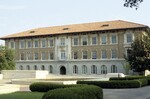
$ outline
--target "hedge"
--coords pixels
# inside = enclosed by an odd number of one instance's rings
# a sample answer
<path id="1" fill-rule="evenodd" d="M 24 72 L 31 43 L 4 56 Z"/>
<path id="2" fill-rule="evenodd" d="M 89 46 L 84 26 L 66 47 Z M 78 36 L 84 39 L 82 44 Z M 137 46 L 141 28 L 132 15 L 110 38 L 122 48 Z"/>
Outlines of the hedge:
<path id="1" fill-rule="evenodd" d="M 136 81 L 140 81 L 141 85 L 141 87 L 149 85 L 148 84 L 148 79 L 146 78 L 142 79 L 139 79 Z"/>
<path id="2" fill-rule="evenodd" d="M 95 85 L 98 86 L 102 88 L 138 88 L 142 86 L 141 82 L 138 80 L 126 80 L 122 81 L 79 81 L 76 83 L 81 84 Z"/>
<path id="3" fill-rule="evenodd" d="M 133 80 L 137 79 L 150 78 L 150 77 L 140 76 L 127 76 L 125 77 L 118 77 L 120 78 L 116 77 L 112 77 L 109 79 L 110 81 L 113 80 Z"/>
<path id="4" fill-rule="evenodd" d="M 83 86 L 81 85 L 69 85 L 57 84 L 46 82 L 35 82 L 37 83 L 32 83 L 29 87 L 32 92 L 47 92 L 47 91 L 59 88 L 73 87 L 79 86 Z"/>
<path id="5" fill-rule="evenodd" d="M 85 85 L 76 87 L 63 88 L 51 90 L 44 94 L 42 98 L 43 99 L 103 99 L 103 91 L 100 87 L 92 85 Z"/>

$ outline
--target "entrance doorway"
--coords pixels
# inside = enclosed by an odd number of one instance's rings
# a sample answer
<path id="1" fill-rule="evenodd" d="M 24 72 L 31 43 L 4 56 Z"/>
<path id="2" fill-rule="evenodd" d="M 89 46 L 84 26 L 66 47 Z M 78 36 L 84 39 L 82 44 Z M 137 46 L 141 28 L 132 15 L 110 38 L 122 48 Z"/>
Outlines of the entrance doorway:
<path id="1" fill-rule="evenodd" d="M 63 66 L 61 66 L 60 71 L 61 76 L 62 75 L 66 75 L 66 68 Z"/>

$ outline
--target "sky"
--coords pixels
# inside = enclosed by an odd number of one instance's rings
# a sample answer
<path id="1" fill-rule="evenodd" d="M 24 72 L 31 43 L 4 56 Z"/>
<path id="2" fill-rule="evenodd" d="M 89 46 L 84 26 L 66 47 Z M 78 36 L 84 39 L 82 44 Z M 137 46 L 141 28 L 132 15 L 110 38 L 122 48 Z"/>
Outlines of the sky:
<path id="1" fill-rule="evenodd" d="M 28 30 L 35 28 L 43 27 L 56 26 L 74 24 L 84 23 L 95 22 L 109 21 L 116 20 L 122 20 L 129 21 L 146 25 L 150 26 L 150 14 L 148 10 L 150 9 L 150 0 L 144 0 L 144 2 L 140 4 L 140 6 L 138 10 L 134 8 L 129 8 L 123 7 L 124 1 L 126 0 L 0 0 L 0 37 L 20 32 Z M 5 43 L 3 42 L 5 41 L 0 40 L 0 45 Z"/>

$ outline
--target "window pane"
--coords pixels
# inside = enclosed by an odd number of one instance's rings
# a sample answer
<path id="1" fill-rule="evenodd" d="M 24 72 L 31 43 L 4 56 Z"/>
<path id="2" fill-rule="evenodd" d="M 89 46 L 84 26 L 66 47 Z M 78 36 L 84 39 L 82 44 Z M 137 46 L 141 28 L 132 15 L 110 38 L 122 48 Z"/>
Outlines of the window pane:
<path id="1" fill-rule="evenodd" d="M 73 67 L 73 72 L 74 74 L 78 74 L 78 68 L 75 64 Z"/>
<path id="2" fill-rule="evenodd" d="M 102 35 L 101 38 L 101 44 L 106 44 L 106 35 Z"/>
<path id="3" fill-rule="evenodd" d="M 54 59 L 54 55 L 53 52 L 50 52 L 49 57 L 50 60 L 53 60 Z"/>
<path id="4" fill-rule="evenodd" d="M 27 41 L 27 47 L 30 48 L 32 47 L 32 42 L 31 41 Z"/>
<path id="5" fill-rule="evenodd" d="M 13 42 L 10 43 L 10 48 L 15 48 L 15 43 Z"/>
<path id="6" fill-rule="evenodd" d="M 94 65 L 92 65 L 91 70 L 92 75 L 93 74 L 97 74 L 97 67 Z"/>
<path id="7" fill-rule="evenodd" d="M 107 57 L 107 55 L 106 50 L 102 50 L 102 59 L 108 58 Z"/>
<path id="8" fill-rule="evenodd" d="M 92 45 L 93 45 L 97 44 L 97 37 L 92 37 Z"/>
<path id="9" fill-rule="evenodd" d="M 42 40 L 42 48 L 45 48 L 46 46 L 46 40 Z"/>
<path id="10" fill-rule="evenodd" d="M 102 65 L 101 68 L 101 74 L 107 74 L 107 67 L 104 65 Z"/>
<path id="11" fill-rule="evenodd" d="M 61 46 L 64 46 L 65 44 L 65 38 L 61 38 Z"/>
<path id="12" fill-rule="evenodd" d="M 46 52 L 42 52 L 42 60 L 46 60 Z"/>
<path id="13" fill-rule="evenodd" d="M 20 44 L 20 48 L 25 48 L 25 44 L 24 41 L 21 41 Z"/>
<path id="14" fill-rule="evenodd" d="M 126 35 L 127 37 L 127 43 L 131 43 L 132 41 L 132 34 L 128 34 Z"/>
<path id="15" fill-rule="evenodd" d="M 54 41 L 55 40 L 51 39 L 49 41 L 49 46 L 52 47 L 54 46 Z"/>
<path id="16" fill-rule="evenodd" d="M 74 38 L 74 45 L 78 45 L 78 38 Z"/>
<path id="17" fill-rule="evenodd" d="M 61 54 L 61 59 L 65 59 L 65 51 L 62 51 Z"/>
<path id="18" fill-rule="evenodd" d="M 117 43 L 117 36 L 115 35 L 111 35 L 111 41 L 112 45 L 113 43 Z"/>
<path id="19" fill-rule="evenodd" d="M 83 59 L 87 59 L 87 51 L 83 51 Z"/>
<path id="20" fill-rule="evenodd" d="M 84 64 L 82 67 L 82 74 L 86 74 L 87 72 L 87 68 Z"/>
<path id="21" fill-rule="evenodd" d="M 87 39 L 88 41 L 87 37 L 83 37 L 82 40 L 82 45 L 87 45 L 87 41 L 88 43 Z"/>
<path id="22" fill-rule="evenodd" d="M 92 53 L 92 59 L 97 59 L 97 53 L 98 52 L 94 51 Z"/>
<path id="23" fill-rule="evenodd" d="M 34 46 L 35 48 L 39 47 L 39 42 L 38 41 L 34 41 Z"/>
<path id="24" fill-rule="evenodd" d="M 34 60 L 38 60 L 38 53 L 34 53 Z"/>
<path id="25" fill-rule="evenodd" d="M 117 58 L 117 50 L 112 50 L 111 53 L 112 58 Z"/>

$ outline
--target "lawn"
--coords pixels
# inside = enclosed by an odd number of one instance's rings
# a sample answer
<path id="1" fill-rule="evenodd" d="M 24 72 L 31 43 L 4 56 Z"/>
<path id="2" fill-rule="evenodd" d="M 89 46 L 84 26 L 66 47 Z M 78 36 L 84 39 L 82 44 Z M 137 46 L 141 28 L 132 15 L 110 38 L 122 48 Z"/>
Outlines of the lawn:
<path id="1" fill-rule="evenodd" d="M 13 93 L 5 94 L 1 94 L 0 97 L 0 99 L 42 99 L 42 97 L 44 93 L 34 92 L 15 92 Z"/>

